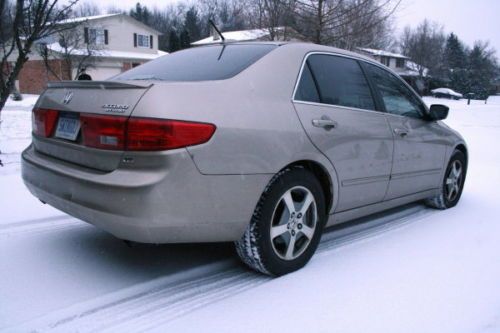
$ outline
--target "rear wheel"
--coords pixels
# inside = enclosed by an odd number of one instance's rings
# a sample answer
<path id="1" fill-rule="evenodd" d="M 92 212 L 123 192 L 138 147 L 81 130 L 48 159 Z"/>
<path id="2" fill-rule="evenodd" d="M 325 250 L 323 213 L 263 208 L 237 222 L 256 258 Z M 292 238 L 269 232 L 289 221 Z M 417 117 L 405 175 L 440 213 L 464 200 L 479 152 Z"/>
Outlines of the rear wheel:
<path id="1" fill-rule="evenodd" d="M 461 151 L 455 150 L 450 160 L 445 173 L 440 194 L 433 198 L 428 199 L 426 202 L 429 206 L 439 209 L 445 209 L 453 207 L 457 204 L 461 196 L 465 180 L 467 168 L 465 156 Z"/>
<path id="2" fill-rule="evenodd" d="M 262 195 L 257 205 L 250 223 L 242 238 L 235 243 L 238 254 L 244 263 L 253 269 L 266 274 L 278 276 L 300 269 L 308 262 L 316 250 L 326 218 L 324 195 L 320 184 L 316 177 L 306 169 L 298 168 L 291 168 L 283 171 L 274 176 Z"/>

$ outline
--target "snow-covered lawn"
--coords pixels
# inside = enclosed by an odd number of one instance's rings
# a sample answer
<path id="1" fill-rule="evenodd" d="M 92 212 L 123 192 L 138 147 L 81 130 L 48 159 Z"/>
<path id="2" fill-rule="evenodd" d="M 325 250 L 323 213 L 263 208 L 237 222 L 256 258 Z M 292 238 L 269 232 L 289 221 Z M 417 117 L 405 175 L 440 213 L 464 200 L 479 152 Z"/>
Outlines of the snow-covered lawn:
<path id="1" fill-rule="evenodd" d="M 10 97 L 0 115 L 0 159 L 4 165 L 4 168 L 0 168 L 0 175 L 8 173 L 15 173 L 20 171 L 20 153 L 29 143 L 31 139 L 31 111 L 39 96 L 25 94 L 22 101 L 13 101 Z"/>
<path id="2" fill-rule="evenodd" d="M 11 332 L 47 331 L 68 332 L 110 331 L 119 332 L 144 331 L 173 332 L 414 332 L 500 332 L 500 203 L 497 190 L 500 186 L 500 97 L 494 97 L 485 105 L 483 101 L 473 101 L 469 107 L 466 101 L 425 98 L 427 104 L 440 103 L 451 106 L 448 124 L 462 133 L 469 144 L 470 162 L 466 185 L 461 201 L 455 209 L 437 211 L 413 204 L 329 230 L 325 234 L 317 254 L 303 270 L 284 277 L 271 279 L 246 270 L 234 259 L 231 244 L 144 246 L 130 248 L 110 235 L 38 202 L 25 189 L 19 176 L 19 153 L 29 143 L 30 121 L 29 107 L 10 102 L 2 114 L 0 141 L 1 158 L 7 166 L 0 168 L 0 331 Z"/>

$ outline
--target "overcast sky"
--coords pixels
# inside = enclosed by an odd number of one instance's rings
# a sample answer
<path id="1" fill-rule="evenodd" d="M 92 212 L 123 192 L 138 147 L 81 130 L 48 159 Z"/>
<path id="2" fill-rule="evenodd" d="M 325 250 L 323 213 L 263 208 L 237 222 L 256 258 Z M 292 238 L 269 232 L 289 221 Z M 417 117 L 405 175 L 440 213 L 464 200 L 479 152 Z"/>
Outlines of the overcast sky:
<path id="1" fill-rule="evenodd" d="M 425 18 L 438 22 L 444 25 L 446 33 L 454 31 L 466 44 L 471 46 L 476 39 L 489 40 L 492 46 L 498 51 L 497 55 L 500 59 L 500 0 L 403 0 L 402 6 L 396 14 L 396 20 L 399 31 L 403 29 L 405 25 L 415 26 Z M 134 6 L 138 0 L 100 0 L 93 2 L 99 4 L 104 8 L 110 5 L 128 9 Z M 140 3 L 149 7 L 157 6 L 161 8 L 171 3 L 176 3 L 176 0 L 139 0 Z M 92 0 L 81 0 L 82 2 Z"/>

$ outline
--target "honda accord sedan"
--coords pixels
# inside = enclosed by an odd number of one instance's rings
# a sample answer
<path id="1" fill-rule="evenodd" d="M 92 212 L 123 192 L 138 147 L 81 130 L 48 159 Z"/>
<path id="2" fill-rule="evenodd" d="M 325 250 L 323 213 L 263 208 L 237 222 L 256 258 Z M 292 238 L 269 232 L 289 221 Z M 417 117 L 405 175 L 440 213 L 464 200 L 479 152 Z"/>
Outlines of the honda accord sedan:
<path id="1" fill-rule="evenodd" d="M 27 188 L 41 201 L 125 240 L 147 243 L 211 242 L 235 242 L 236 252 L 249 267 L 266 274 L 277 276 L 297 270 L 308 262 L 317 248 L 324 227 L 341 223 L 400 205 L 422 200 L 439 209 L 452 208 L 459 201 L 466 176 L 468 153 L 464 139 L 441 121 L 449 114 L 447 106 L 433 105 L 428 108 L 406 82 L 386 67 L 366 57 L 339 49 L 311 44 L 262 42 L 258 43 L 225 43 L 180 51 L 157 59 L 105 81 L 67 82 L 51 83 L 33 108 L 33 142 L 22 154 L 22 175 Z"/>

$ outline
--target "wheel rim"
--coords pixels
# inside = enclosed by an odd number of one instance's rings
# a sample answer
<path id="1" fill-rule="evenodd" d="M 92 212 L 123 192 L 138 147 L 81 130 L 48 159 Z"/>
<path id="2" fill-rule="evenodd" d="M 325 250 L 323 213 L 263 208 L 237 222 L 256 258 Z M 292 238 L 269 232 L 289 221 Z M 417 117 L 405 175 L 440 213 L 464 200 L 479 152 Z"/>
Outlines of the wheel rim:
<path id="1" fill-rule="evenodd" d="M 307 188 L 300 186 L 296 186 L 285 192 L 278 202 L 274 210 L 272 217 L 270 234 L 272 246 L 274 251 L 281 259 L 288 260 L 293 260 L 300 256 L 307 248 L 311 242 L 316 228 L 318 218 L 316 201 L 313 195 Z"/>
<path id="2" fill-rule="evenodd" d="M 454 201 L 457 197 L 459 195 L 463 180 L 463 164 L 458 160 L 453 161 L 445 182 L 445 196 L 448 201 Z"/>

